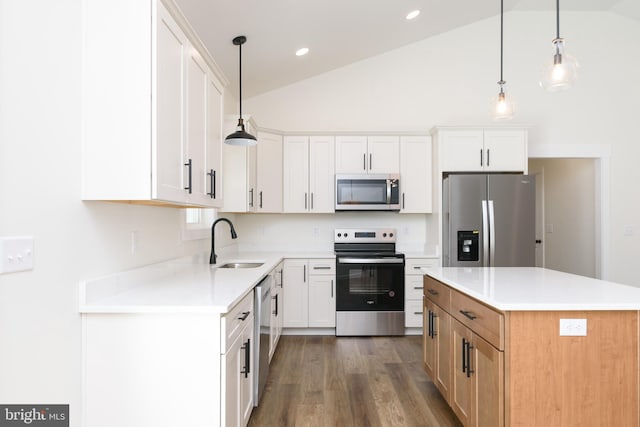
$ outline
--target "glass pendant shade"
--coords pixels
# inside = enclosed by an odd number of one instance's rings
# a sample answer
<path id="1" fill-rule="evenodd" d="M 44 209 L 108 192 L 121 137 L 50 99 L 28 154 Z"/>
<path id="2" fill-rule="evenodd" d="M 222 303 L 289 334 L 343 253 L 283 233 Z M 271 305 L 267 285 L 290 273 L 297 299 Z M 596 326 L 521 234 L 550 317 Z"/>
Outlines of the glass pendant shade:
<path id="1" fill-rule="evenodd" d="M 552 60 L 541 69 L 540 86 L 546 90 L 552 92 L 562 91 L 568 89 L 573 86 L 577 77 L 577 70 L 579 66 L 576 59 L 564 52 L 564 40 L 560 38 L 553 39 L 553 50 L 554 54 Z"/>
<path id="2" fill-rule="evenodd" d="M 506 120 L 512 119 L 514 115 L 514 106 L 513 99 L 506 94 L 501 85 L 500 91 L 496 97 L 491 100 L 490 107 L 490 114 L 493 119 L 497 121 Z"/>

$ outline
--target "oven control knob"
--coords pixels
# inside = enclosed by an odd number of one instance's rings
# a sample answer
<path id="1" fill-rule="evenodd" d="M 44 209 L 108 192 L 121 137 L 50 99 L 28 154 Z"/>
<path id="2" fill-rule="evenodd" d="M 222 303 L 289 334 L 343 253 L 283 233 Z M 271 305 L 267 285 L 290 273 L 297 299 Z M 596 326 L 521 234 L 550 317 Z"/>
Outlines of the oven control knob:
<path id="1" fill-rule="evenodd" d="M 387 237 L 387 233 L 383 233 L 383 237 Z"/>
<path id="2" fill-rule="evenodd" d="M 347 233 L 344 233 L 344 236 L 345 238 L 349 236 L 348 235 Z"/>
<path id="3" fill-rule="evenodd" d="M 389 237 L 393 237 L 393 233 L 391 233 L 390 232 Z"/>
<path id="4" fill-rule="evenodd" d="M 340 233 L 338 233 L 337 236 L 340 237 L 343 235 Z"/>

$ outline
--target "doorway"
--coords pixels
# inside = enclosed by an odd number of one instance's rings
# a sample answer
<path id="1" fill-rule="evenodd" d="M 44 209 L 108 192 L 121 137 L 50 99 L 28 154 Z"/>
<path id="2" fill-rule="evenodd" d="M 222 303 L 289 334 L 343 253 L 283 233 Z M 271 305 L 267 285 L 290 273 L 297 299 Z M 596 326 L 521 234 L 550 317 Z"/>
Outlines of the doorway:
<path id="1" fill-rule="evenodd" d="M 536 239 L 541 240 L 537 254 L 537 265 L 576 274 L 606 280 L 608 271 L 609 237 L 608 225 L 609 211 L 609 169 L 610 149 L 609 145 L 589 144 L 530 144 L 529 149 L 529 173 L 537 175 L 537 181 L 540 191 L 537 195 L 537 205 L 541 204 L 537 212 Z"/>

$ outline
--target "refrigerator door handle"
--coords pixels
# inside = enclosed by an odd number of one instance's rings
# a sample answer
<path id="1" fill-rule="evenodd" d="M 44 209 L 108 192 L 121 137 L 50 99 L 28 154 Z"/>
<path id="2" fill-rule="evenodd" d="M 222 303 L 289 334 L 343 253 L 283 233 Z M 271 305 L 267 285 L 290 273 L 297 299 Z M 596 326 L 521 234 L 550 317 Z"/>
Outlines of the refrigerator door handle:
<path id="1" fill-rule="evenodd" d="M 490 239 L 489 245 L 490 247 L 490 266 L 493 267 L 495 266 L 495 224 L 494 205 L 494 201 L 489 199 L 488 204 L 489 217 Z"/>
<path id="2" fill-rule="evenodd" d="M 482 200 L 482 239 L 483 249 L 482 262 L 482 266 L 487 267 L 490 265 L 488 263 L 489 259 L 489 225 L 487 204 L 487 200 Z"/>

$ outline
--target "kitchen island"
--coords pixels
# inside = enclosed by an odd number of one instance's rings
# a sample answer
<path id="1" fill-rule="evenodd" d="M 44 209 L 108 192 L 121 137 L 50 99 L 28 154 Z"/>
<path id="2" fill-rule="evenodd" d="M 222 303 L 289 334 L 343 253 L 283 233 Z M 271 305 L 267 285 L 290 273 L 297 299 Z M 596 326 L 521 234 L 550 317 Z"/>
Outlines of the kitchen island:
<path id="1" fill-rule="evenodd" d="M 638 345 L 640 298 L 639 288 L 538 268 L 453 268 L 424 268 L 424 365 L 427 372 L 463 424 L 470 426 L 639 426 L 639 354 Z"/>

